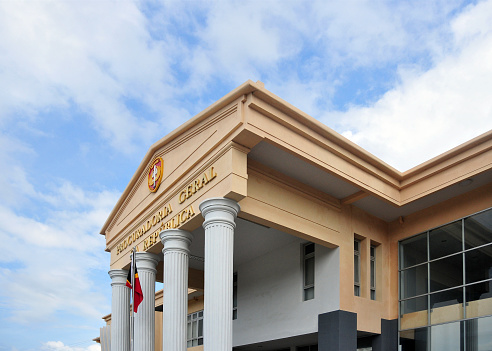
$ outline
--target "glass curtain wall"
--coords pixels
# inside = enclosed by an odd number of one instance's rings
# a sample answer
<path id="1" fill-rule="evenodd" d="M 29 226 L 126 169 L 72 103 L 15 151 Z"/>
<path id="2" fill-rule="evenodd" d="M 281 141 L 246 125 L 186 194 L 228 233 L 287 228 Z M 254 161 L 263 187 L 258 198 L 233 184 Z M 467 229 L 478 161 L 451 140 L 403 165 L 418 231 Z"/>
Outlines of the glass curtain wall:
<path id="1" fill-rule="evenodd" d="M 492 208 L 401 241 L 399 247 L 399 281 L 400 285 L 399 308 L 400 343 L 402 351 L 418 351 L 452 350 L 479 351 L 492 350 L 492 316 L 492 300 Z"/>

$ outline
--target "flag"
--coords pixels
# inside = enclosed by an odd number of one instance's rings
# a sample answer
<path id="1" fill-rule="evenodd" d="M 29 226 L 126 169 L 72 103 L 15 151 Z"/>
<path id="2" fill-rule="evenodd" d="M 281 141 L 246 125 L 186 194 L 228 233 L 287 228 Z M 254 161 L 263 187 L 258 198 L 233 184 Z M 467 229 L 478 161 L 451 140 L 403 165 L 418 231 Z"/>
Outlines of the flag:
<path id="1" fill-rule="evenodd" d="M 138 272 L 136 267 L 135 265 L 135 269 L 134 286 L 135 286 L 134 293 L 134 302 L 133 300 L 134 311 L 136 314 L 139 304 L 142 302 L 143 298 L 143 294 L 141 286 L 139 281 Z M 127 279 L 126 286 L 132 289 L 131 274 L 131 269 L 128 273 Z"/>

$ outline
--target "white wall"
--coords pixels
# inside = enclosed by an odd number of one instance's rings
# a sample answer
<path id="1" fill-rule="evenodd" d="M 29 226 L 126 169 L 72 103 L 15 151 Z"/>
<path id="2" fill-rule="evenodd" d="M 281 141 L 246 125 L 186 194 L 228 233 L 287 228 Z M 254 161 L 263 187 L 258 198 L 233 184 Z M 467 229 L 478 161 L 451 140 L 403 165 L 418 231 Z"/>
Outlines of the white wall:
<path id="1" fill-rule="evenodd" d="M 301 248 L 304 241 L 299 240 L 279 248 L 242 265 L 237 268 L 238 278 L 238 319 L 233 322 L 233 345 L 236 346 L 316 332 L 318 328 L 318 314 L 324 313 L 339 309 L 339 250 L 316 245 L 315 250 L 315 298 L 308 301 L 303 301 Z"/>

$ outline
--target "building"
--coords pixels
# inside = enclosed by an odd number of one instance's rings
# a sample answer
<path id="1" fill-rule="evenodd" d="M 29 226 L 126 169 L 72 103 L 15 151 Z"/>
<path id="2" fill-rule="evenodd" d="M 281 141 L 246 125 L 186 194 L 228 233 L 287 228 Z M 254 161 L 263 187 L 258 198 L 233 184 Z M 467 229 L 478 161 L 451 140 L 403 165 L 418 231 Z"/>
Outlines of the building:
<path id="1" fill-rule="evenodd" d="M 492 130 L 421 165 L 402 173 L 266 90 L 261 82 L 248 81 L 156 143 L 149 150 L 102 229 L 111 257 L 112 315 L 104 317 L 111 329 L 111 350 L 125 351 L 129 349 L 129 289 L 125 287 L 131 247 L 138 246 L 137 265 L 145 297 L 135 317 L 135 350 L 196 350 L 219 351 L 288 350 L 292 351 L 333 350 L 492 350 Z M 156 281 L 163 281 L 164 290 L 154 294 Z"/>

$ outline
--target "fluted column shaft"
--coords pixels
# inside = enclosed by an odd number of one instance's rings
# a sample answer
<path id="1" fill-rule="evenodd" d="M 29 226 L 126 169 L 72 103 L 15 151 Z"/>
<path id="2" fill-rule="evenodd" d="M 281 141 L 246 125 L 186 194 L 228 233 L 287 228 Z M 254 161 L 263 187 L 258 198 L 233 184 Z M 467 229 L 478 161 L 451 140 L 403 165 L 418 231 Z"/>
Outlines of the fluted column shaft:
<path id="1" fill-rule="evenodd" d="M 161 232 L 160 237 L 164 246 L 163 250 L 164 258 L 163 289 L 163 351 L 185 351 L 187 348 L 187 333 L 186 335 L 188 299 L 187 301 L 188 283 L 189 247 L 193 238 L 192 234 L 186 231 L 175 229 L 170 229 Z"/>
<path id="2" fill-rule="evenodd" d="M 130 351 L 130 289 L 126 285 L 128 270 L 115 269 L 108 272 L 112 280 L 111 284 L 112 288 L 112 299 L 111 322 L 111 351 Z"/>
<path id="3" fill-rule="evenodd" d="M 233 274 L 233 261 L 234 239 L 235 219 L 240 208 L 236 201 L 224 198 L 211 198 L 202 202 L 199 207 L 201 212 L 205 219 L 203 226 L 205 230 L 205 281 L 204 322 L 204 351 L 232 351 L 232 345 Z"/>
<path id="4" fill-rule="evenodd" d="M 159 257 L 151 253 L 143 252 L 136 252 L 136 263 L 138 271 L 139 279 L 144 298 L 138 308 L 138 312 L 134 315 L 134 321 L 135 325 L 134 330 L 134 338 L 135 350 L 142 351 L 154 351 L 155 345 L 155 293 L 156 267 L 159 261 Z"/>

